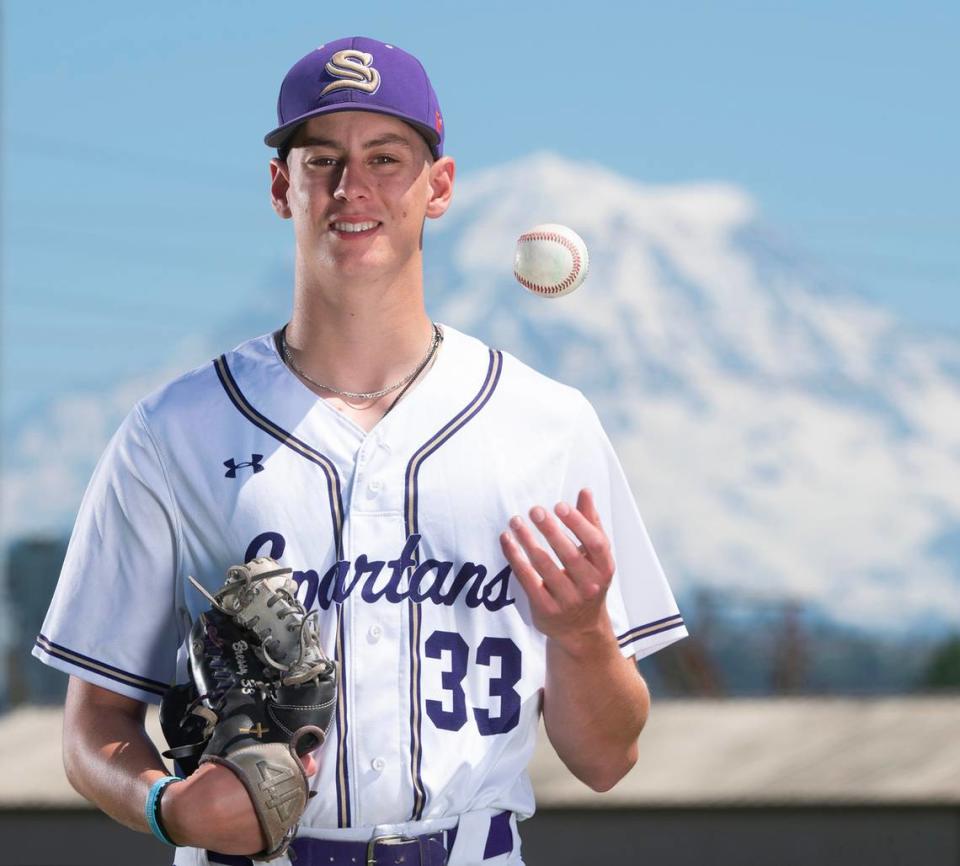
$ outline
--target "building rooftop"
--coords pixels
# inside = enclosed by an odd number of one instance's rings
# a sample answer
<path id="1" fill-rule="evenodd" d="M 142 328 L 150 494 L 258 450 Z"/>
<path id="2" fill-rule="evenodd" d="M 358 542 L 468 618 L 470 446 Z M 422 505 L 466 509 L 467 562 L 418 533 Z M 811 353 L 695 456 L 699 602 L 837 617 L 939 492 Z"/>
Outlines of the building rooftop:
<path id="1" fill-rule="evenodd" d="M 960 698 L 878 698 L 815 698 L 655 700 L 647 727 L 641 735 L 638 764 L 613 790 L 599 796 L 572 777 L 542 736 L 531 768 L 540 806 L 682 806 L 880 804 L 960 804 Z"/>

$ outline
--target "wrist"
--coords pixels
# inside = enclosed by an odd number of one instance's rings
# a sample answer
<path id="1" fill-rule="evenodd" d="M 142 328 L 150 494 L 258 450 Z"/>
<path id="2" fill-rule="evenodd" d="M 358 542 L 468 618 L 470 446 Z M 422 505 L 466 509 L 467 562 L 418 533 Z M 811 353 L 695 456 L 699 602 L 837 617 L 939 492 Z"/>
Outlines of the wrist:
<path id="1" fill-rule="evenodd" d="M 608 618 L 604 617 L 602 621 L 590 627 L 567 631 L 547 637 L 547 652 L 559 652 L 581 662 L 590 659 L 599 659 L 609 657 L 614 654 L 619 655 L 619 647 Z"/>
<path id="2" fill-rule="evenodd" d="M 148 826 L 155 837 L 166 844 L 172 846 L 177 845 L 164 818 L 163 808 L 168 792 L 182 780 L 175 776 L 161 776 L 151 784 L 145 804 L 145 815 Z"/>
<path id="3" fill-rule="evenodd" d="M 172 783 L 164 793 L 161 800 L 158 818 L 168 836 L 173 844 L 177 846 L 194 845 L 194 831 L 191 819 L 197 808 L 190 794 L 192 786 L 189 782 L 194 778 L 192 776 L 187 779 L 181 779 L 179 783 Z"/>

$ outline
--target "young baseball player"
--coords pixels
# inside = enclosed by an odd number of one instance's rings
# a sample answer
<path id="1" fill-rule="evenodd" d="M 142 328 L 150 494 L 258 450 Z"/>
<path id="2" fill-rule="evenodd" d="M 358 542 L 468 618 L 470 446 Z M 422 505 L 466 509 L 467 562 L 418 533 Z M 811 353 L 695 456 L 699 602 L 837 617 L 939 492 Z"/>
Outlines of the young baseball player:
<path id="1" fill-rule="evenodd" d="M 420 62 L 397 47 L 361 37 L 324 44 L 294 65 L 280 87 L 277 127 L 265 139 L 279 154 L 270 163 L 272 208 L 294 228 L 295 262 L 292 315 L 286 327 L 243 344 L 138 402 L 110 443 L 84 497 L 57 591 L 34 653 L 70 675 L 64 732 L 65 767 L 72 785 L 118 822 L 176 843 L 176 864 L 242 863 L 265 845 L 248 793 L 232 771 L 212 763 L 173 783 L 143 727 L 145 707 L 186 676 L 189 625 L 209 604 L 187 576 L 214 592 L 229 566 L 266 556 L 293 570 L 303 605 L 318 612 L 320 640 L 339 666 L 339 698 L 334 722 L 323 749 L 303 759 L 314 790 L 294 842 L 298 864 L 395 863 L 401 845 L 404 865 L 521 864 L 517 822 L 535 811 L 527 767 L 542 713 L 549 739 L 572 773 L 598 792 L 611 788 L 632 767 L 651 701 L 634 662 L 687 634 L 615 455 L 593 409 L 578 391 L 542 376 L 512 357 L 430 318 L 423 305 L 423 225 L 451 207 L 455 162 L 443 153 L 444 125 L 436 95 Z M 163 791 L 154 819 L 147 805 Z"/>

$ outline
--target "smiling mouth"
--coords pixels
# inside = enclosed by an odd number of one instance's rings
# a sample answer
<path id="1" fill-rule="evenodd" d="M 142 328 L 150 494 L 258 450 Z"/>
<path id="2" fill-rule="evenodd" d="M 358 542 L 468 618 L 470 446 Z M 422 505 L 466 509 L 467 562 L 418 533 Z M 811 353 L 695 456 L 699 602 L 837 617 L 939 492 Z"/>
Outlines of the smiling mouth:
<path id="1" fill-rule="evenodd" d="M 350 222 L 346 221 L 335 221 L 331 223 L 331 228 L 335 231 L 350 234 L 356 234 L 370 231 L 378 227 L 380 223 L 376 221 Z"/>

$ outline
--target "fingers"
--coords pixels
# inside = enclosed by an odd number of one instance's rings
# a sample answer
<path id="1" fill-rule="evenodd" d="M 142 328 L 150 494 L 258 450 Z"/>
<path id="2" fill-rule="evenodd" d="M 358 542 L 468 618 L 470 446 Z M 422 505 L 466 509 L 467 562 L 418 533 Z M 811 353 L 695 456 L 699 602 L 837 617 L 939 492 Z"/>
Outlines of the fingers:
<path id="1" fill-rule="evenodd" d="M 580 569 L 591 568 L 579 553 L 571 540 L 566 537 L 555 520 L 541 508 L 537 507 L 531 510 L 531 518 L 557 553 L 558 546 L 563 551 L 557 554 L 565 568 L 559 568 L 549 554 L 539 543 L 532 529 L 520 517 L 514 517 L 510 524 L 523 551 L 540 579 L 542 586 L 559 607 L 568 608 L 578 604 L 584 594 L 589 598 L 597 591 L 595 582 L 588 579 L 589 575 L 584 574 L 575 579 L 566 569 L 576 560 Z"/>
<path id="2" fill-rule="evenodd" d="M 585 489 L 580 491 L 578 498 L 577 509 L 572 509 L 565 503 L 559 503 L 554 510 L 562 522 L 570 529 L 580 542 L 583 553 L 601 575 L 608 579 L 612 577 L 615 567 L 609 541 L 602 527 L 601 521 L 590 492 Z"/>
<path id="3" fill-rule="evenodd" d="M 533 531 L 518 515 L 510 520 L 511 531 L 501 534 L 501 546 L 514 573 L 533 602 L 543 606 L 550 598 L 561 605 L 574 603 L 579 598 L 594 596 L 605 589 L 613 575 L 614 564 L 609 542 L 603 528 L 590 490 L 582 489 L 579 494 L 576 509 L 563 502 L 557 504 L 555 511 L 559 521 L 538 505 L 530 510 L 530 518 L 561 563 L 562 569 L 541 545 Z M 563 529 L 564 525 L 573 534 L 573 538 Z"/>
<path id="4" fill-rule="evenodd" d="M 529 599 L 532 607 L 537 610 L 542 610 L 548 613 L 555 611 L 556 605 L 541 578 L 530 562 L 514 536 L 509 532 L 503 532 L 500 536 L 501 547 L 513 573 L 517 578 Z"/>
<path id="5" fill-rule="evenodd" d="M 577 545 L 563 529 L 561 524 L 550 514 L 538 506 L 532 509 L 530 513 L 532 520 L 554 551 L 570 577 L 582 579 L 587 579 L 593 576 L 593 568 Z M 565 503 L 559 503 L 558 508 L 569 510 Z"/>
<path id="6" fill-rule="evenodd" d="M 586 517 L 589 522 L 602 531 L 602 526 L 599 513 L 596 508 L 592 493 L 589 489 L 585 488 L 578 493 L 577 509 Z"/>

